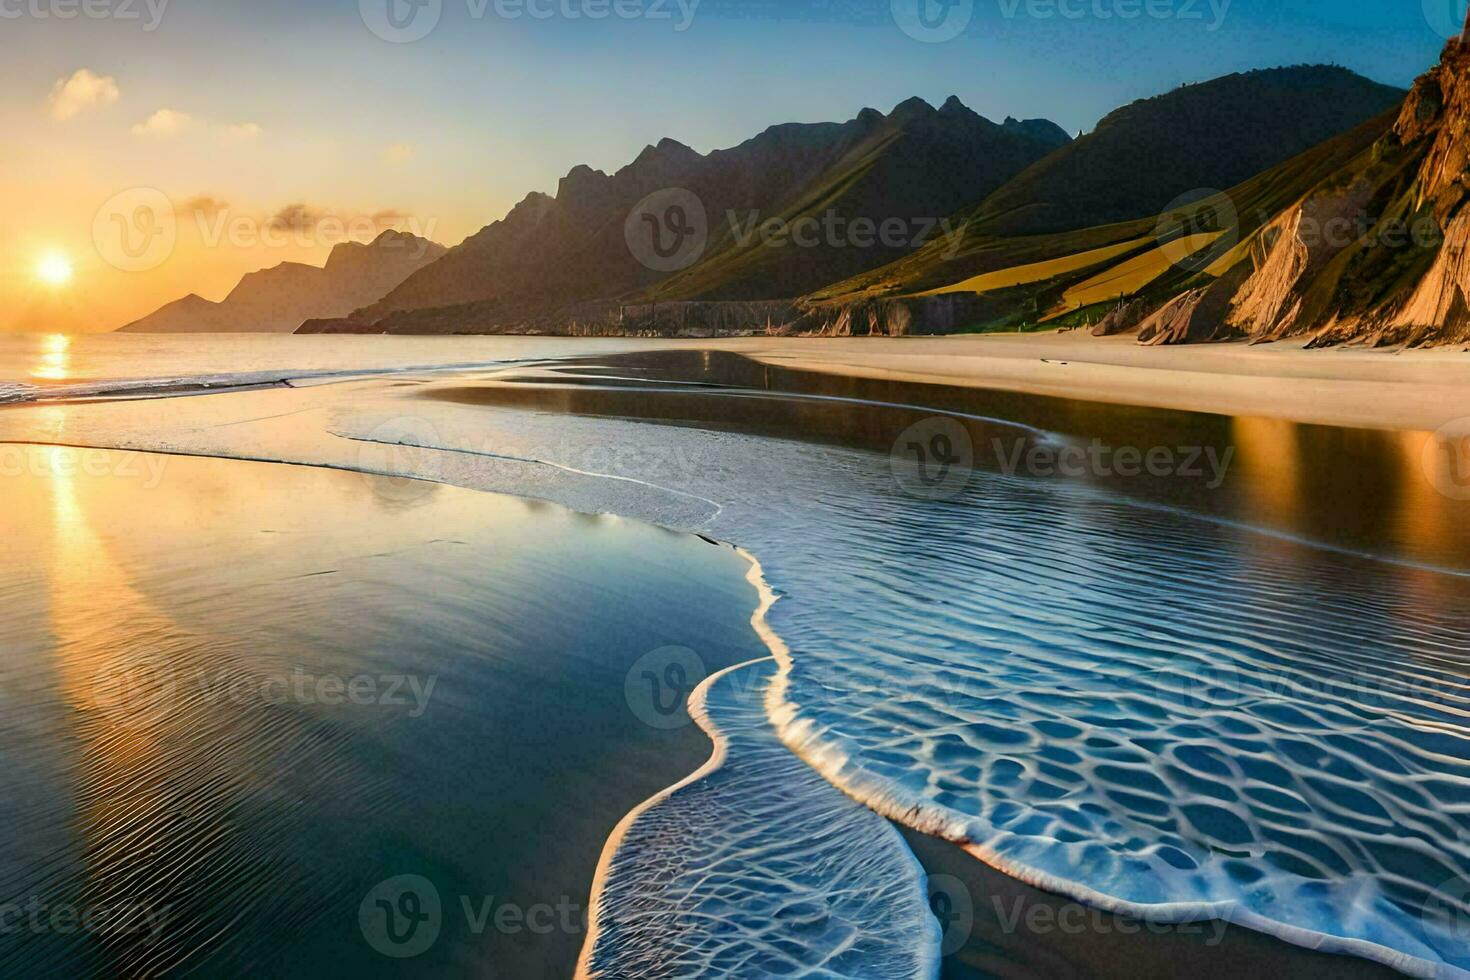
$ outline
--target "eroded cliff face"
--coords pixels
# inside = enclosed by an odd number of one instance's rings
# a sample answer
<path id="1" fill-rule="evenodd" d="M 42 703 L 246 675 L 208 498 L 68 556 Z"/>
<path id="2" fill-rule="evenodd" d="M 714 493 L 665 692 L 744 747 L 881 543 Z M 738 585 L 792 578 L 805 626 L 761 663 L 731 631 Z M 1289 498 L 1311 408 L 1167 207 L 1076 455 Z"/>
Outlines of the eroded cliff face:
<path id="1" fill-rule="evenodd" d="M 1320 271 L 1354 243 L 1356 223 L 1372 195 L 1372 186 L 1360 179 L 1344 192 L 1321 192 L 1282 214 L 1264 229 L 1250 250 L 1254 271 L 1236 293 L 1227 319 L 1233 328 L 1256 339 L 1274 340 L 1303 329 L 1308 314 L 1304 307 L 1308 292 Z"/>
<path id="2" fill-rule="evenodd" d="M 1470 339 L 1470 153 L 1470 42 L 1462 38 L 1447 46 L 1440 64 L 1417 80 L 1391 130 L 1364 156 L 1271 222 L 1251 245 L 1249 275 L 1231 301 L 1227 325 L 1250 337 L 1265 340 L 1307 335 L 1314 345 L 1347 343 L 1423 345 L 1455 343 Z"/>

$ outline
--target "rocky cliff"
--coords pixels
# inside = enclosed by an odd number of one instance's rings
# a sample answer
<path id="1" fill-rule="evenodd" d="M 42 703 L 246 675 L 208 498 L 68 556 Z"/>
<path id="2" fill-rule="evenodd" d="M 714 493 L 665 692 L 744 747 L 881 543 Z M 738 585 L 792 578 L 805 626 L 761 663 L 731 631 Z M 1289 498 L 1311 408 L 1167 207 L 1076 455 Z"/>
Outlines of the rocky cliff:
<path id="1" fill-rule="evenodd" d="M 1470 187 L 1470 45 L 1464 38 L 1449 43 L 1439 64 L 1416 82 L 1392 127 L 1369 152 L 1320 185 L 1278 217 L 1250 244 L 1250 272 L 1225 318 L 1228 327 L 1248 337 L 1265 340 L 1305 335 L 1315 344 L 1426 345 L 1470 341 L 1470 212 L 1465 207 Z"/>

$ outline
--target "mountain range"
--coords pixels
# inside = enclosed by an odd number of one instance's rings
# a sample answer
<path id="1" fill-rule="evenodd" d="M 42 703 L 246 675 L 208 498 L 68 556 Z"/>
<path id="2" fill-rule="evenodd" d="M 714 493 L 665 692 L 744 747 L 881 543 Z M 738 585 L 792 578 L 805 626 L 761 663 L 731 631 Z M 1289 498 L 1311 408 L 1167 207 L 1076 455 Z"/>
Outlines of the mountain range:
<path id="1" fill-rule="evenodd" d="M 1192 85 L 1118 109 L 1076 141 L 1047 120 L 991 122 L 952 98 L 937 108 L 915 98 L 885 114 L 867 109 L 845 123 L 777 125 L 738 146 L 705 154 L 666 138 L 611 175 L 579 166 L 562 179 L 555 195 L 531 194 L 502 219 L 351 308 L 316 315 L 299 332 L 446 333 L 922 333 L 1080 325 L 1099 333 L 1133 332 L 1146 343 L 1308 334 L 1317 342 L 1441 342 L 1470 335 L 1470 269 L 1463 258 L 1470 218 L 1461 215 L 1470 97 L 1470 52 L 1456 42 L 1441 65 L 1405 93 L 1335 67 L 1303 66 L 1248 72 Z M 641 230 L 695 245 L 676 257 L 639 247 Z M 855 227 L 914 230 L 912 235 L 856 242 Z M 1407 246 L 1383 231 L 1401 224 L 1422 234 Z"/>
<path id="2" fill-rule="evenodd" d="M 797 295 L 906 253 L 912 246 L 852 248 L 831 240 L 801 250 L 797 261 L 757 242 L 741 245 L 743 229 L 774 219 L 786 222 L 813 213 L 849 222 L 857 218 L 917 220 L 945 218 L 1069 141 L 1067 134 L 1049 121 L 992 123 L 951 98 L 940 110 L 913 98 L 886 115 L 868 108 L 846 123 L 777 125 L 736 147 L 703 155 L 671 139 L 646 148 L 631 164 L 610 175 L 580 165 L 561 180 L 555 197 L 532 193 L 509 213 L 367 308 L 354 313 L 353 321 L 407 326 L 444 308 L 454 329 L 492 329 L 584 302 L 637 296 L 664 288 L 665 273 L 640 262 L 626 241 L 629 212 L 650 195 L 676 188 L 697 200 L 705 215 L 704 259 L 676 279 L 707 299 L 742 299 Z"/>
<path id="3" fill-rule="evenodd" d="M 387 230 L 370 243 L 344 242 L 333 247 L 323 268 L 290 261 L 244 276 L 223 301 L 215 303 L 192 293 L 150 314 L 119 329 L 126 332 L 293 332 L 311 318 L 342 316 L 388 292 L 413 273 L 441 257 L 447 251 L 443 246 L 410 234 Z"/>

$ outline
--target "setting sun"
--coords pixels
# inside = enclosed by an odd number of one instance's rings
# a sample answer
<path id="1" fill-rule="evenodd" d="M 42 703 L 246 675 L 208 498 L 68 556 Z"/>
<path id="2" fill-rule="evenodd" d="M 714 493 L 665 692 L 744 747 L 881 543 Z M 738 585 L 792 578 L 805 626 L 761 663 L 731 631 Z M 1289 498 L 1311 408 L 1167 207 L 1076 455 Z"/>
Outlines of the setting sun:
<path id="1" fill-rule="evenodd" d="M 67 284 L 72 279 L 74 272 L 70 259 L 64 254 L 57 252 L 52 252 L 42 256 L 36 267 L 36 275 L 39 280 L 50 286 L 61 286 Z"/>

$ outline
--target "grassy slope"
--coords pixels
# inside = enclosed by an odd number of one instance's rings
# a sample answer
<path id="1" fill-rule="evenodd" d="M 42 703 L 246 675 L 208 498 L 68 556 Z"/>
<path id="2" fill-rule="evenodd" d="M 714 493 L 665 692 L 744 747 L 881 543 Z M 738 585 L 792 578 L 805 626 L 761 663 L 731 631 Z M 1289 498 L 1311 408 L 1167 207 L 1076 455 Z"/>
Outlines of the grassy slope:
<path id="1" fill-rule="evenodd" d="M 1238 185 L 1212 201 L 1226 218 L 1214 227 L 1199 227 L 1197 205 L 1175 213 L 1129 222 L 1046 235 L 1013 238 L 976 233 L 972 225 L 958 253 L 948 256 L 938 243 L 894 263 L 811 294 L 806 300 L 818 304 L 938 292 L 981 276 L 994 275 L 998 282 L 1011 275 L 1030 282 L 1030 287 L 1013 291 L 1017 301 L 1037 310 L 1056 310 L 1068 290 L 1089 280 L 1104 280 L 1116 268 L 1164 244 L 1173 249 L 1183 235 L 1219 231 L 1227 232 L 1187 262 L 1168 267 L 1145 284 L 1149 295 L 1168 296 L 1209 275 L 1217 275 L 1246 256 L 1249 240 L 1281 212 L 1317 185 L 1372 151 L 1373 144 L 1391 127 L 1398 109 L 1394 109 Z M 1066 271 L 1051 278 L 1034 282 L 1021 267 L 1053 262 Z M 1104 260 L 1089 264 L 1083 261 L 1090 251 Z M 1087 315 L 1092 297 L 1084 296 L 1081 312 Z"/>

